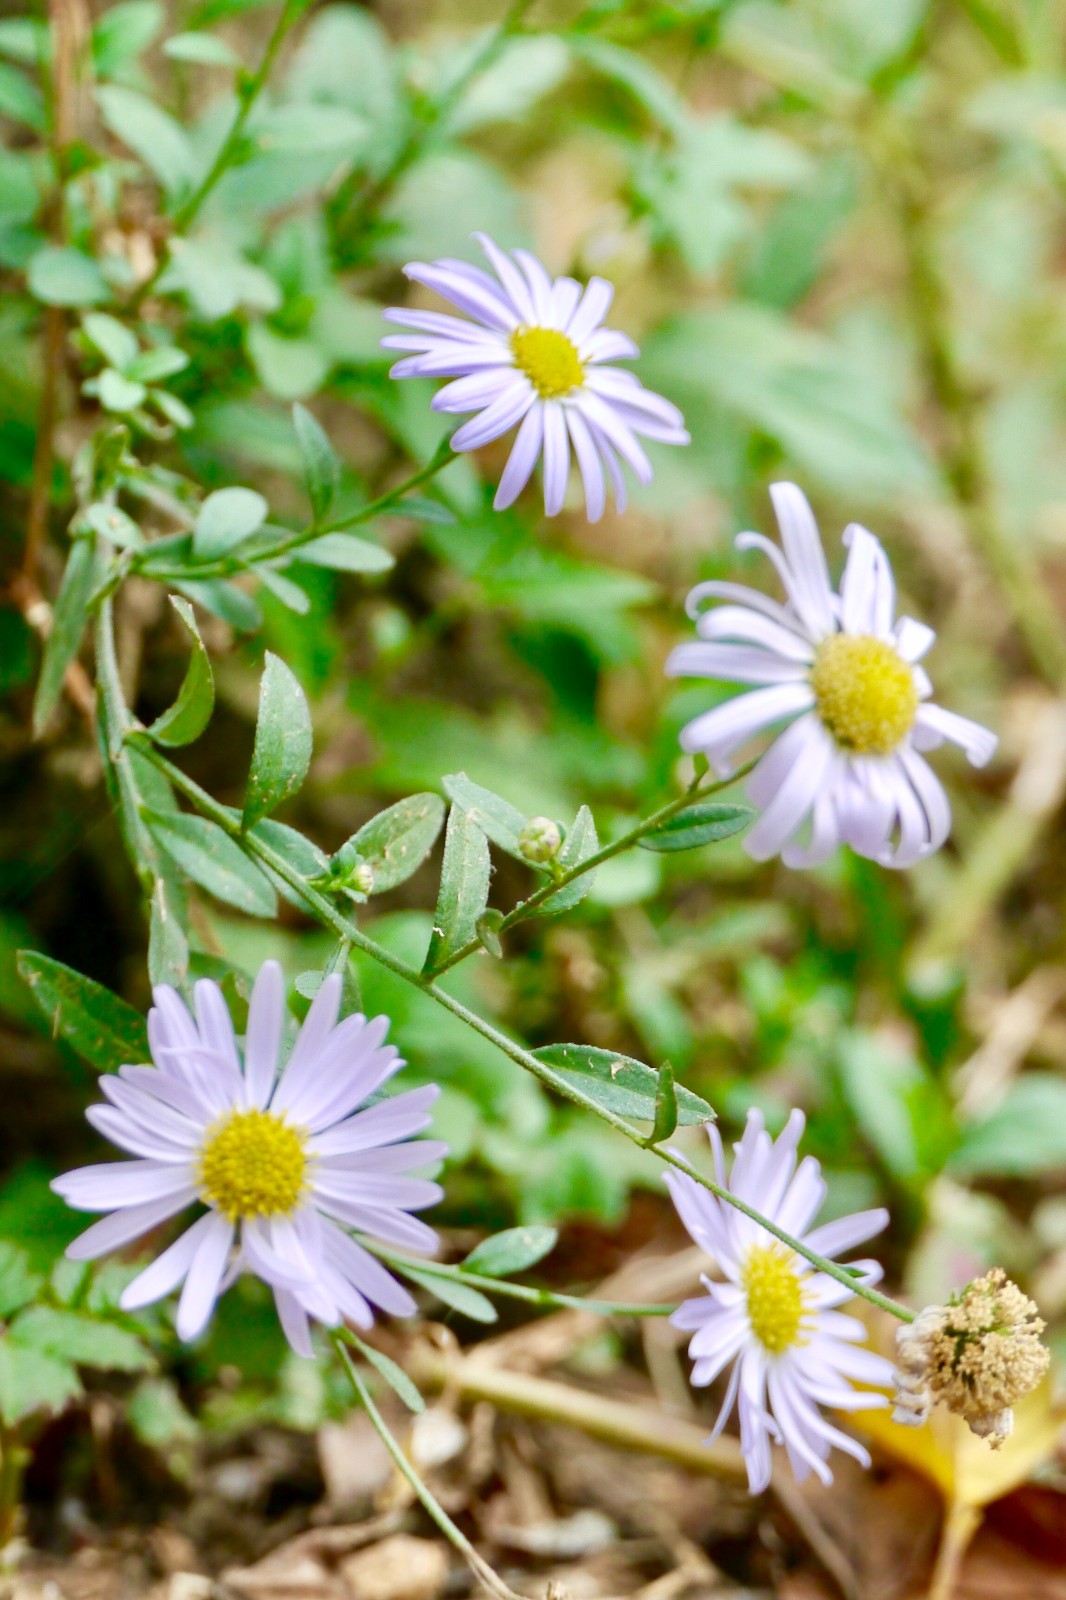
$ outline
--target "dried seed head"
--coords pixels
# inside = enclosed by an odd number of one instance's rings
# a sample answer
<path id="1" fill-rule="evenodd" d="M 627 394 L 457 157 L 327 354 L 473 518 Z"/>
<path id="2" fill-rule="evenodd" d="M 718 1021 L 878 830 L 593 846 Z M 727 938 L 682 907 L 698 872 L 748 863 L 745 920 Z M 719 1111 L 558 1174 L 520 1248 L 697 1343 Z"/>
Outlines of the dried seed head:
<path id="1" fill-rule="evenodd" d="M 996 1267 L 952 1297 L 948 1305 L 927 1307 L 913 1323 L 899 1330 L 894 1421 L 915 1426 L 925 1420 L 933 1403 L 941 1402 L 967 1422 L 973 1432 L 998 1448 L 1011 1433 L 1014 1404 L 1037 1386 L 1049 1367 L 1049 1353 L 1039 1339 L 1045 1325 L 1035 1304 Z"/>
<path id="2" fill-rule="evenodd" d="M 546 817 L 534 817 L 525 824 L 518 836 L 519 849 L 527 861 L 537 864 L 547 864 L 556 858 L 562 843 L 562 831 L 557 823 Z"/>

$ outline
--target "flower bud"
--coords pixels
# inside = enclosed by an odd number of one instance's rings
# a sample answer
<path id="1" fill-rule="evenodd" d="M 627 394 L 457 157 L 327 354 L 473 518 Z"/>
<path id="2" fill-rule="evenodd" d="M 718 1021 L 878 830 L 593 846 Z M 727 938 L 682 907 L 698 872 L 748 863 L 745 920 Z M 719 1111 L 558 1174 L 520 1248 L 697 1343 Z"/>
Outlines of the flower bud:
<path id="1" fill-rule="evenodd" d="M 359 861 L 348 874 L 346 886 L 350 891 L 354 890 L 365 898 L 372 892 L 374 884 L 374 871 L 369 862 Z"/>
<path id="2" fill-rule="evenodd" d="M 561 846 L 563 837 L 561 828 L 557 823 L 546 817 L 534 817 L 525 824 L 518 836 L 518 847 L 524 858 L 531 863 L 543 865 L 555 860 Z"/>
<path id="3" fill-rule="evenodd" d="M 913 1323 L 897 1331 L 898 1363 L 893 1421 L 916 1426 L 925 1420 L 933 1403 L 940 1402 L 965 1420 L 973 1432 L 997 1449 L 1012 1432 L 1014 1404 L 1037 1386 L 1049 1367 L 1049 1353 L 1039 1339 L 1045 1325 L 1035 1304 L 996 1267 L 952 1297 L 948 1305 L 927 1307 Z"/>

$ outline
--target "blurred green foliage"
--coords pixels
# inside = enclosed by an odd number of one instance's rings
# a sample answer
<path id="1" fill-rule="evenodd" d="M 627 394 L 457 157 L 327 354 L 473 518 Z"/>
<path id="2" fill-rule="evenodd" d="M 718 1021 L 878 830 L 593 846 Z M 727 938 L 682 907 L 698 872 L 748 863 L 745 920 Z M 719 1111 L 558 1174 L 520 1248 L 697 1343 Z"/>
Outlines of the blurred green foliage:
<path id="1" fill-rule="evenodd" d="M 806 1107 L 835 1210 L 888 1201 L 892 1274 L 927 1300 L 992 1259 L 1039 1277 L 1049 1318 L 1066 1311 L 1063 1235 L 1054 1197 L 1066 1160 L 1061 990 L 1013 1034 L 996 1023 L 1006 996 L 1063 961 L 1063 844 L 1050 826 L 1066 786 L 1047 716 L 1066 679 L 1062 615 L 1066 313 L 1059 262 L 1066 152 L 1066 18 L 1052 0 L 939 7 L 926 0 L 598 0 L 514 8 L 420 5 L 397 37 L 392 7 L 287 4 L 289 30 L 258 93 L 255 76 L 279 8 L 247 0 L 121 0 L 96 16 L 63 147 L 48 139 L 62 66 L 36 17 L 0 21 L 0 263 L 5 289 L 0 321 L 0 549 L 13 603 L 0 613 L 3 1077 L 12 1105 L 0 1234 L 18 1237 L 41 1208 L 51 1249 L 66 1225 L 47 1199 L 46 1177 L 94 1148 L 78 1117 L 93 1080 L 14 975 L 14 950 L 30 945 L 146 1005 L 147 930 L 89 736 L 61 683 L 82 644 L 79 607 L 98 578 L 85 528 L 68 528 L 87 437 L 108 417 L 127 428 L 141 462 L 102 534 L 144 568 L 119 598 L 118 625 L 127 688 L 141 721 L 170 733 L 193 777 L 231 806 L 241 804 L 265 650 L 295 677 L 310 701 L 315 745 L 307 783 L 282 814 L 328 856 L 383 807 L 463 771 L 528 815 L 571 820 L 585 803 L 608 841 L 687 780 L 675 733 L 717 691 L 661 679 L 665 650 L 685 633 L 682 594 L 701 577 L 765 581 L 729 536 L 768 523 L 765 484 L 779 474 L 802 480 L 821 512 L 831 551 L 844 521 L 867 519 L 890 547 L 907 603 L 941 632 L 931 667 L 944 700 L 1004 732 L 1001 766 L 979 781 L 943 757 L 956 814 L 955 845 L 904 879 L 844 856 L 806 877 L 749 862 L 737 838 L 681 854 L 632 853 L 604 864 L 579 908 L 508 936 L 503 964 L 479 955 L 447 977 L 448 987 L 535 1047 L 571 1039 L 662 1063 L 736 1126 L 755 1103 L 777 1124 L 792 1103 Z M 692 447 L 655 453 L 656 476 L 627 516 L 587 527 L 578 507 L 546 525 L 532 490 L 513 513 L 490 510 L 501 451 L 455 459 L 423 495 L 346 533 L 359 511 L 431 457 L 443 432 L 426 384 L 390 382 L 379 308 L 406 295 L 400 264 L 450 253 L 473 259 L 472 230 L 536 248 L 554 270 L 606 274 L 619 290 L 612 320 L 641 339 L 640 376 L 684 408 Z M 504 1056 L 384 969 L 359 962 L 363 1005 L 387 1012 L 415 1077 L 445 1084 L 437 1125 L 452 1147 L 446 1218 L 479 1229 L 584 1216 L 614 1228 L 637 1186 L 658 1187 L 658 1164 L 545 1092 Z M 220 847 L 157 785 L 142 843 L 168 892 L 151 909 L 154 949 L 201 972 L 247 974 L 269 953 L 293 975 L 322 969 L 334 946 L 288 903 L 272 925 L 273 888 L 229 860 L 229 910 L 184 885 Z M 41 650 L 18 580 L 33 486 L 47 318 L 59 315 L 63 338 L 48 540 L 39 571 L 60 635 L 29 732 Z M 197 610 L 163 604 L 175 509 L 193 507 L 204 492 L 192 545 L 215 559 L 314 515 L 340 527 L 248 581 L 223 576 L 176 583 Z M 367 931 L 418 967 L 429 939 L 439 854 L 364 910 Z M 256 734 L 257 818 L 299 787 Z M 141 1388 L 144 1430 L 181 1440 L 184 1418 L 169 1390 Z M 537 880 L 495 852 L 490 904 L 505 912 Z M 193 651 L 214 663 L 214 719 L 202 719 Z M 224 150 L 227 168 L 201 208 L 196 196 Z M 1020 841 L 1017 860 L 992 843 L 997 824 Z"/>

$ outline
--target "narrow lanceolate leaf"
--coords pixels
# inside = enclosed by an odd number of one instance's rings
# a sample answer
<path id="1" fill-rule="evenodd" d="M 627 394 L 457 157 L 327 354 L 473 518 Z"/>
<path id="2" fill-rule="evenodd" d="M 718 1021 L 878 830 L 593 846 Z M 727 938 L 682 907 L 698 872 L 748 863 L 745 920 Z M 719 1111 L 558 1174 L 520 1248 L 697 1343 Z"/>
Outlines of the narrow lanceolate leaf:
<path id="1" fill-rule="evenodd" d="M 382 1352 L 367 1344 L 349 1329 L 341 1336 L 362 1354 L 364 1358 L 378 1373 L 393 1390 L 409 1410 L 417 1415 L 425 1411 L 425 1402 L 414 1383 L 397 1363 Z"/>
<path id="2" fill-rule="evenodd" d="M 88 617 L 87 608 L 94 582 L 95 560 L 92 540 L 80 538 L 73 543 L 55 604 L 52 628 L 46 644 L 33 709 L 33 730 L 36 737 L 40 735 L 55 709 L 66 671 L 78 650 Z"/>
<path id="3" fill-rule="evenodd" d="M 490 863 L 487 837 L 468 812 L 460 806 L 452 805 L 447 823 L 441 880 L 432 936 L 423 971 L 429 972 L 476 936 L 477 924 L 486 907 L 490 875 Z"/>
<path id="4" fill-rule="evenodd" d="M 372 892 L 376 893 L 393 888 L 405 881 L 417 870 L 434 845 L 444 822 L 445 806 L 440 797 L 432 792 L 422 792 L 399 801 L 365 823 L 348 842 L 371 867 L 374 879 Z"/>
<path id="5" fill-rule="evenodd" d="M 746 805 L 697 802 L 677 813 L 638 841 L 641 848 L 662 853 L 682 851 L 728 838 L 746 828 L 757 813 Z"/>
<path id="6" fill-rule="evenodd" d="M 188 601 L 172 595 L 169 601 L 192 638 L 192 652 L 187 670 L 176 700 L 172 706 L 152 723 L 147 732 L 156 743 L 169 747 L 178 747 L 192 742 L 199 737 L 209 722 L 214 706 L 214 681 L 209 657 L 200 635 L 192 608 Z"/>
<path id="7" fill-rule="evenodd" d="M 292 560 L 356 574 L 375 574 L 390 570 L 396 563 L 390 552 L 378 545 L 349 533 L 333 532 L 300 545 L 292 553 Z"/>
<path id="8" fill-rule="evenodd" d="M 519 847 L 518 838 L 528 819 L 505 799 L 469 779 L 464 772 L 443 777 L 443 788 L 451 800 L 464 808 L 493 843 L 519 860 L 526 861 Z"/>
<path id="9" fill-rule="evenodd" d="M 661 1143 L 670 1138 L 678 1125 L 679 1115 L 676 1086 L 672 1066 L 665 1062 L 659 1071 L 659 1083 L 655 1106 L 654 1123 L 650 1141 L 656 1144 Z"/>
<path id="10" fill-rule="evenodd" d="M 152 985 L 165 984 L 175 987 L 182 987 L 188 975 L 189 957 L 188 943 L 175 904 L 177 898 L 171 885 L 162 878 L 157 878 L 154 885 L 150 905 L 148 960 L 149 975 Z"/>
<path id="11" fill-rule="evenodd" d="M 599 843 L 594 820 L 590 809 L 583 804 L 557 856 L 558 865 L 565 871 L 572 870 L 598 851 Z M 555 914 L 570 909 L 584 899 L 593 885 L 596 873 L 592 870 L 564 886 L 535 909 L 537 915 Z"/>
<path id="12" fill-rule="evenodd" d="M 268 504 L 262 495 L 248 488 L 232 487 L 209 494 L 201 505 L 194 528 L 193 547 L 196 557 L 201 560 L 212 560 L 226 554 L 247 539 L 261 527 L 268 513 Z"/>
<path id="13" fill-rule="evenodd" d="M 142 815 L 154 837 L 188 877 L 224 903 L 253 915 L 270 918 L 276 914 L 276 898 L 273 889 L 255 863 L 246 856 L 232 838 L 213 822 L 195 815 L 176 812 L 165 814 L 146 811 Z"/>
<path id="14" fill-rule="evenodd" d="M 603 1108 L 617 1114 L 654 1122 L 660 1095 L 660 1074 L 645 1064 L 608 1050 L 577 1044 L 555 1044 L 532 1052 L 538 1059 L 553 1069 L 562 1082 L 579 1088 Z M 677 1121 L 682 1126 L 714 1120 L 715 1113 L 708 1103 L 688 1089 L 675 1086 Z"/>
<path id="15" fill-rule="evenodd" d="M 482 1323 L 491 1323 L 497 1321 L 497 1313 L 491 1301 L 478 1290 L 447 1275 L 410 1267 L 405 1263 L 401 1269 L 405 1277 L 431 1292 L 438 1300 L 471 1320 Z"/>
<path id="16" fill-rule="evenodd" d="M 261 686 L 254 749 L 243 815 L 243 826 L 249 827 L 272 811 L 301 787 L 310 765 L 313 737 L 310 711 L 301 687 L 290 668 L 278 657 L 267 651 Z"/>
<path id="17" fill-rule="evenodd" d="M 53 1033 L 66 1039 L 73 1048 L 99 1071 L 115 1071 L 120 1065 L 145 1063 L 151 1060 L 144 1017 L 110 990 L 47 956 L 28 950 L 19 953 L 17 963 L 20 976 L 28 985 L 45 1015 L 51 1022 Z"/>
<path id="18" fill-rule="evenodd" d="M 304 407 L 298 403 L 293 406 L 292 416 L 303 465 L 305 482 L 312 508 L 315 524 L 320 525 L 330 509 L 340 480 L 341 462 L 325 431 L 314 416 Z"/>
<path id="19" fill-rule="evenodd" d="M 506 1230 L 480 1242 L 461 1264 L 463 1270 L 491 1277 L 506 1277 L 528 1269 L 549 1254 L 557 1242 L 558 1230 L 548 1226 L 526 1226 Z"/>

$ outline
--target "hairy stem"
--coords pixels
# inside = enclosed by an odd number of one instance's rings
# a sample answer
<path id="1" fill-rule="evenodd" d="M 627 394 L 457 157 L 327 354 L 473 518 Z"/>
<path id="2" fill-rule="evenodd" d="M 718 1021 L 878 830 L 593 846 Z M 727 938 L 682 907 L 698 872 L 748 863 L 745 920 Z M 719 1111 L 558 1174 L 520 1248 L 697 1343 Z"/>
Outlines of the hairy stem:
<path id="1" fill-rule="evenodd" d="M 462 1556 L 487 1592 L 499 1600 L 522 1600 L 498 1576 L 452 1520 L 433 1495 L 403 1451 L 378 1409 L 340 1334 L 335 1333 L 330 1337 L 349 1379 L 357 1399 L 364 1409 L 397 1468 L 411 1487 L 420 1502 L 437 1527 Z"/>
<path id="2" fill-rule="evenodd" d="M 368 937 L 348 917 L 309 884 L 290 864 L 253 831 L 243 831 L 239 818 L 215 800 L 158 751 L 144 734 L 134 734 L 138 749 L 171 779 L 172 784 L 205 816 L 219 825 L 249 856 L 265 865 L 299 895 L 315 919 L 415 988 L 423 992 L 555 1092 L 593 1114 L 642 1150 L 650 1148 L 647 1138 L 621 1116 L 609 1110 L 432 980 Z M 876 1306 L 905 1322 L 913 1321 L 915 1312 L 859 1281 L 847 1268 L 818 1254 L 728 1190 L 700 1172 L 675 1151 L 655 1145 L 654 1155 L 751 1219 L 810 1264 Z"/>

